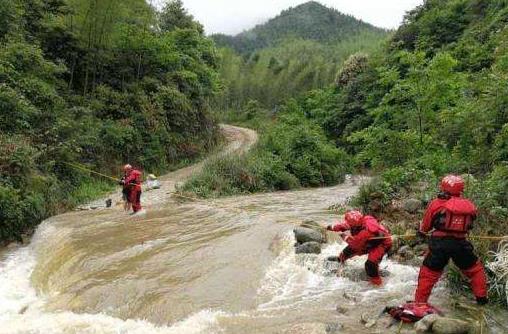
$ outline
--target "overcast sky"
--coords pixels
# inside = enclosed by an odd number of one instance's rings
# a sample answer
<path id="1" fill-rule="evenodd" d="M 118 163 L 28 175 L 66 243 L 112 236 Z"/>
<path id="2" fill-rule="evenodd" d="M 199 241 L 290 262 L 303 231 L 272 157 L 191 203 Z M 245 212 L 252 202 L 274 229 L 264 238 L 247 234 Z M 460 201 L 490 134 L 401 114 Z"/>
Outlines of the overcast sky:
<path id="1" fill-rule="evenodd" d="M 277 15 L 281 10 L 309 1 L 307 0 L 183 0 L 185 6 L 194 17 L 204 25 L 207 33 L 214 33 L 219 32 L 229 34 L 235 34 L 240 32 Z M 344 13 L 352 15 L 376 26 L 387 28 L 395 28 L 401 23 L 404 13 L 422 3 L 424 0 L 319 0 L 323 4 L 335 8 Z M 155 4 L 161 4 L 166 0 L 147 0 Z"/>

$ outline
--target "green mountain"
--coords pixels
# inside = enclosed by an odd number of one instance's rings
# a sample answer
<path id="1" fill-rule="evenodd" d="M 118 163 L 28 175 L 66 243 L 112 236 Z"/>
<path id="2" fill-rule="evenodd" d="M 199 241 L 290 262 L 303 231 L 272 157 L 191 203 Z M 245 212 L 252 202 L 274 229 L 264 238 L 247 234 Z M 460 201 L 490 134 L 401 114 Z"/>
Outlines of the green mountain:
<path id="1" fill-rule="evenodd" d="M 385 35 L 386 31 L 345 14 L 314 1 L 311 1 L 304 4 L 283 11 L 276 17 L 263 24 L 257 26 L 252 29 L 245 31 L 235 36 L 230 36 L 222 34 L 215 34 L 212 37 L 220 47 L 230 47 L 243 54 L 264 48 L 276 46 L 282 42 L 289 39 L 297 39 L 312 40 L 322 42 L 338 42 L 346 39 L 350 39 L 365 32 L 379 33 L 381 35 Z"/>

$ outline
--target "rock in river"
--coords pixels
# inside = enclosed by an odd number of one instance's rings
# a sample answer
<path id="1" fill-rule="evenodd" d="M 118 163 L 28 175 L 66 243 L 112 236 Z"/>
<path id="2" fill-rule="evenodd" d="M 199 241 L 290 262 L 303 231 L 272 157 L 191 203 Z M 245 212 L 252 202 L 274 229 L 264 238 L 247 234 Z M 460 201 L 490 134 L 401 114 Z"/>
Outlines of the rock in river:
<path id="1" fill-rule="evenodd" d="M 302 227 L 298 227 L 294 229 L 295 239 L 296 237 L 297 242 L 302 244 L 308 242 L 316 242 L 321 243 L 325 240 L 323 240 L 323 235 L 319 232 L 313 229 L 306 228 Z"/>

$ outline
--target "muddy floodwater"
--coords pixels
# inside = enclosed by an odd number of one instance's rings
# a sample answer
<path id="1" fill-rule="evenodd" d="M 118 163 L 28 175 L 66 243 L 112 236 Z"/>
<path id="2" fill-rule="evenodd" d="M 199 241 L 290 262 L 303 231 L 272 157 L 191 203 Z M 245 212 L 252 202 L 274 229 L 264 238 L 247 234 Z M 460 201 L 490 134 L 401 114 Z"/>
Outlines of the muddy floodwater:
<path id="1" fill-rule="evenodd" d="M 328 188 L 235 197 L 215 200 L 193 201 L 178 199 L 171 195 L 176 185 L 201 168 L 201 164 L 169 174 L 162 179 L 162 189 L 144 193 L 146 213 L 138 216 L 128 216 L 118 204 L 114 208 L 72 212 L 52 218 L 41 224 L 29 245 L 3 250 L 0 254 L 0 333 L 301 333 L 396 333 L 398 325 L 386 329 L 389 319 L 382 316 L 374 327 L 367 328 L 359 322 L 363 314 L 376 318 L 386 305 L 396 305 L 412 298 L 419 269 L 384 259 L 382 266 L 390 272 L 382 288 L 373 288 L 365 281 L 332 275 L 328 271 L 324 261 L 328 256 L 336 255 L 345 245 L 339 240 L 326 244 L 320 256 L 295 255 L 292 229 L 302 220 L 312 219 L 325 225 L 339 218 L 327 210 L 329 206 L 346 201 L 357 192 L 363 178 L 350 178 L 342 185 Z M 224 130 L 232 143 L 225 150 L 239 155 L 255 142 L 256 134 L 249 130 L 225 126 Z M 451 313 L 451 301 L 446 288 L 442 283 L 435 291 L 432 301 Z M 357 258 L 348 265 L 361 271 L 365 258 Z M 120 195 L 116 193 L 112 198 L 117 201 Z M 504 332 L 494 328 L 493 332 Z"/>

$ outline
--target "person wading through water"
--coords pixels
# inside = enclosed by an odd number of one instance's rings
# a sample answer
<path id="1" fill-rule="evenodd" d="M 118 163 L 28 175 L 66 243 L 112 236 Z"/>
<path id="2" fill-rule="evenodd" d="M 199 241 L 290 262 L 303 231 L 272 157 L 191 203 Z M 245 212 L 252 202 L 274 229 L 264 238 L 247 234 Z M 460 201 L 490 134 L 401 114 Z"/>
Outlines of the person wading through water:
<path id="1" fill-rule="evenodd" d="M 365 269 L 368 277 L 371 284 L 378 286 L 382 285 L 382 280 L 379 274 L 379 265 L 383 257 L 392 247 L 392 242 L 390 232 L 383 226 L 373 216 L 364 216 L 358 211 L 350 211 L 345 214 L 345 222 L 327 226 L 327 230 L 336 232 L 340 232 L 342 237 L 348 245 L 341 253 L 338 259 L 341 263 L 345 263 L 349 259 L 355 256 L 368 254 L 368 258 L 365 264 Z M 380 239 L 372 240 L 372 238 L 384 238 Z"/>
<path id="2" fill-rule="evenodd" d="M 142 209 L 141 204 L 141 195 L 142 191 L 141 189 L 142 177 L 142 173 L 138 170 L 133 168 L 131 165 L 128 164 L 124 166 L 124 176 L 119 183 L 119 184 L 123 186 L 123 193 L 132 207 L 134 213 L 138 212 Z M 129 209 L 127 205 L 126 207 L 127 211 Z"/>
<path id="3" fill-rule="evenodd" d="M 441 194 L 429 204 L 419 230 L 420 235 L 423 236 L 432 231 L 429 241 L 429 251 L 425 258 L 419 274 L 418 285 L 415 294 L 415 303 L 427 303 L 433 288 L 440 278 L 445 267 L 451 258 L 455 264 L 470 281 L 472 289 L 478 304 L 483 305 L 488 303 L 487 294 L 487 281 L 483 265 L 475 254 L 473 246 L 466 238 L 476 218 L 477 210 L 474 204 L 469 200 L 462 197 L 464 189 L 464 181 L 460 176 L 450 175 L 442 179 L 440 186 Z"/>

